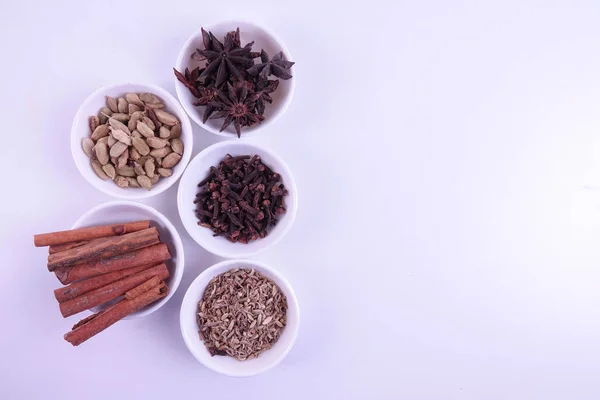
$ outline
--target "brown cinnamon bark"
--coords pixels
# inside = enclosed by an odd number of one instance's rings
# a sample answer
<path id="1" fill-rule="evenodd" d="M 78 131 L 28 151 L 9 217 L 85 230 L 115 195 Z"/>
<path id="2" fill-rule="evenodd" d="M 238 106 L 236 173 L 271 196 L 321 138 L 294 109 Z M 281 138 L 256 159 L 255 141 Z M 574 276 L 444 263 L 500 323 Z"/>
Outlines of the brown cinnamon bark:
<path id="1" fill-rule="evenodd" d="M 110 308 L 108 306 L 107 309 L 99 311 L 100 312 L 91 315 L 81 320 L 72 327 L 73 330 L 81 326 L 98 316 L 105 311 Z"/>
<path id="2" fill-rule="evenodd" d="M 151 246 L 159 243 L 158 231 L 155 227 L 120 236 L 95 239 L 84 245 L 58 253 L 52 254 L 48 256 L 48 269 L 52 271 L 57 268 L 94 261 L 103 258 L 111 257 L 136 250 L 140 248 Z"/>
<path id="3" fill-rule="evenodd" d="M 125 298 L 130 300 L 140 295 L 154 287 L 159 285 L 161 281 L 160 277 L 156 276 L 148 280 L 142 284 L 130 290 L 125 293 Z"/>
<path id="4" fill-rule="evenodd" d="M 54 269 L 55 274 L 62 284 L 68 284 L 81 279 L 109 273 L 127 268 L 150 264 L 155 265 L 171 258 L 168 248 L 166 244 L 159 244 L 140 249 L 112 257 L 88 263 Z"/>
<path id="5" fill-rule="evenodd" d="M 106 285 L 77 297 L 58 304 L 63 317 L 67 317 L 115 299 L 124 294 L 128 291 L 157 275 L 162 280 L 170 276 L 165 264 L 160 264 Z"/>
<path id="6" fill-rule="evenodd" d="M 34 235 L 34 245 L 37 247 L 62 244 L 66 243 L 112 236 L 121 235 L 138 231 L 149 228 L 149 221 L 138 221 L 128 223 L 107 225 L 101 226 L 82 228 L 71 230 Z"/>
<path id="7" fill-rule="evenodd" d="M 53 254 L 67 250 L 89 243 L 89 240 L 84 240 L 82 241 L 70 242 L 68 243 L 56 245 L 50 245 L 49 248 L 49 254 Z"/>
<path id="8" fill-rule="evenodd" d="M 121 270 L 101 275 L 74 283 L 68 286 L 54 290 L 55 297 L 59 303 L 75 298 L 86 293 L 87 293 L 123 278 L 137 273 L 149 268 L 156 264 L 145 265 Z"/>
<path id="9" fill-rule="evenodd" d="M 164 282 L 160 282 L 158 285 L 132 299 L 124 299 L 104 310 L 88 317 L 73 326 L 73 330 L 64 335 L 65 340 L 69 342 L 74 346 L 77 346 L 104 330 L 126 316 L 164 297 L 168 294 L 168 287 Z"/>

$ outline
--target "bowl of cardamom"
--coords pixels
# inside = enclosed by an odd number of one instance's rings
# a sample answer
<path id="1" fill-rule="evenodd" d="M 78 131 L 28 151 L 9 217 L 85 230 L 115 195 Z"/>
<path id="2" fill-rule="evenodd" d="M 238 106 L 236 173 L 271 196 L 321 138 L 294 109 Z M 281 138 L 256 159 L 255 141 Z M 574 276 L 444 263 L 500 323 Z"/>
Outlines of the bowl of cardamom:
<path id="1" fill-rule="evenodd" d="M 163 192 L 176 182 L 183 172 L 190 159 L 193 143 L 192 128 L 186 112 L 175 98 L 159 86 L 148 84 L 125 83 L 103 87 L 90 95 L 79 108 L 73 123 L 71 133 L 71 149 L 73 158 L 78 169 L 87 181 L 102 192 L 112 196 L 124 199 L 139 199 L 151 197 Z"/>

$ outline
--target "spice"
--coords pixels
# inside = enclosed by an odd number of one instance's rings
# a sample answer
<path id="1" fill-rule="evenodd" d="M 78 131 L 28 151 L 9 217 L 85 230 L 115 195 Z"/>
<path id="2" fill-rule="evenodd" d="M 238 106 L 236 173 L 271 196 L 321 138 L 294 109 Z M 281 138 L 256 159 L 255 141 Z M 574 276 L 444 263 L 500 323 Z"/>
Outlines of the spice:
<path id="1" fill-rule="evenodd" d="M 34 246 L 39 247 L 66 244 L 68 243 L 94 239 L 105 237 L 116 236 L 139 231 L 150 228 L 150 220 L 118 224 L 81 228 L 70 230 L 34 235 Z"/>
<path id="2" fill-rule="evenodd" d="M 270 60 L 268 55 L 263 49 L 260 56 L 262 63 L 256 64 L 248 70 L 248 73 L 253 76 L 259 75 L 260 78 L 264 81 L 272 74 L 279 78 L 287 80 L 293 77 L 289 72 L 289 70 L 294 63 L 284 60 L 282 51 L 278 53 Z"/>
<path id="3" fill-rule="evenodd" d="M 165 106 L 158 97 L 150 93 L 127 93 L 124 97 L 114 98 L 106 96 L 107 107 L 103 107 L 97 116 L 90 116 L 89 121 L 91 136 L 83 140 L 82 146 L 85 153 L 91 160 L 92 168 L 102 180 L 112 179 L 120 188 L 141 187 L 149 190 L 162 177 L 172 176 L 170 169 L 178 163 L 183 153 L 183 142 L 179 138 L 181 134 L 181 125 L 177 117 L 164 110 Z M 170 171 L 159 175 L 153 173 L 160 166 Z M 174 152 L 176 156 L 171 156 L 167 165 L 162 165 L 162 159 Z M 153 154 L 154 149 L 160 149 L 160 154 Z"/>
<path id="4" fill-rule="evenodd" d="M 210 281 L 205 290 L 202 299 L 198 304 L 197 321 L 199 328 L 199 335 L 212 355 L 227 355 L 242 361 L 255 358 L 275 344 L 279 338 L 286 324 L 287 302 L 286 297 L 275 283 L 254 269 L 240 269 L 236 268 L 217 276 Z"/>
<path id="5" fill-rule="evenodd" d="M 94 277 L 90 279 L 86 279 L 68 286 L 54 290 L 55 299 L 60 303 L 73 299 L 87 293 L 128 276 L 138 273 L 148 268 L 148 266 L 145 265 L 141 266 L 119 270 Z"/>
<path id="6" fill-rule="evenodd" d="M 227 33 L 222 44 L 211 32 L 202 31 L 204 49 L 199 49 L 192 55 L 192 59 L 204 63 L 201 67 L 190 69 L 186 68 L 183 73 L 174 69 L 175 76 L 198 100 L 193 103 L 197 106 L 204 106 L 203 123 L 210 119 L 224 119 L 220 131 L 225 130 L 232 122 L 239 138 L 243 127 L 249 127 L 264 120 L 265 104 L 274 102 L 269 94 L 278 88 L 279 80 L 268 79 L 271 75 L 283 80 L 292 79 L 290 69 L 295 63 L 285 60 L 282 52 L 276 53 L 271 60 L 264 50 L 259 53 L 252 51 L 253 41 L 242 47 L 239 28 L 235 30 Z M 256 64 L 254 59 L 259 57 L 261 62 Z"/>
<path id="7" fill-rule="evenodd" d="M 34 243 L 36 247 L 49 246 L 48 269 L 54 272 L 61 283 L 71 285 L 54 290 L 54 294 L 64 318 L 88 309 L 124 298 L 103 310 L 80 321 L 64 338 L 75 346 L 79 345 L 124 317 L 168 295 L 168 288 L 164 280 L 170 276 L 167 266 L 163 262 L 172 258 L 166 245 L 159 242 L 158 229 L 150 226 L 150 221 L 138 221 L 126 223 L 82 228 L 65 231 L 34 235 Z"/>
<path id="8" fill-rule="evenodd" d="M 75 347 L 99 333 L 133 312 L 137 311 L 150 304 L 159 300 L 167 295 L 169 290 L 165 282 L 161 281 L 155 286 L 148 288 L 150 282 L 155 283 L 156 279 L 152 278 L 147 281 L 125 293 L 125 299 L 120 301 L 104 310 L 87 317 L 74 325 L 71 331 L 64 335 L 64 339 L 69 342 Z M 140 294 L 142 288 L 147 290 Z"/>
<path id="9" fill-rule="evenodd" d="M 48 256 L 48 270 L 53 271 L 57 268 L 62 267 L 66 267 L 87 262 L 94 261 L 101 258 L 107 258 L 126 253 L 142 248 L 158 244 L 160 242 L 157 227 L 150 227 L 150 228 L 122 235 L 96 239 L 92 240 L 88 243 L 62 252 L 52 254 Z"/>
<path id="10" fill-rule="evenodd" d="M 128 291 L 154 277 L 158 277 L 160 281 L 166 279 L 170 276 L 168 270 L 165 264 L 160 264 L 122 278 L 109 283 L 82 294 L 77 297 L 63 301 L 59 303 L 60 312 L 65 318 L 70 316 L 113 300 L 124 294 Z"/>
<path id="11" fill-rule="evenodd" d="M 249 97 L 248 87 L 245 82 L 236 82 L 235 87 L 227 82 L 227 96 L 219 92 L 218 100 L 210 104 L 219 111 L 215 114 L 213 118 L 225 118 L 221 130 L 221 131 L 227 128 L 233 121 L 236 132 L 240 132 L 242 126 L 249 126 L 261 122 L 264 118 L 256 109 L 256 102 L 251 95 Z"/>
<path id="12" fill-rule="evenodd" d="M 171 256 L 166 244 L 162 243 L 112 257 L 90 262 L 75 265 L 67 267 L 61 267 L 54 270 L 55 274 L 62 284 L 69 284 L 82 279 L 111 273 L 117 271 L 142 266 L 146 268 L 169 260 Z"/>
<path id="13" fill-rule="evenodd" d="M 195 196 L 196 214 L 199 220 L 198 225 L 211 229 L 215 236 L 223 236 L 232 242 L 247 243 L 252 240 L 266 237 L 270 228 L 277 224 L 281 216 L 285 214 L 286 208 L 284 199 L 288 192 L 281 180 L 281 176 L 262 162 L 260 156 L 241 155 L 234 157 L 228 154 L 216 167 L 211 167 L 208 176 L 197 185 L 203 189 Z"/>

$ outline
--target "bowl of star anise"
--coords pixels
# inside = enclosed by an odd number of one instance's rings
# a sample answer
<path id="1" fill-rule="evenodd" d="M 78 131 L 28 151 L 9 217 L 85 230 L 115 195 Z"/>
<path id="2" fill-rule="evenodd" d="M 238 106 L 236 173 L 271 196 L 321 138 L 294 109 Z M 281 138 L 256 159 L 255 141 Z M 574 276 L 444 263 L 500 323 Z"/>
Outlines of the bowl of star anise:
<path id="1" fill-rule="evenodd" d="M 230 21 L 204 27 L 187 40 L 178 57 L 174 70 L 176 92 L 183 107 L 192 120 L 208 131 L 218 135 L 233 138 L 248 137 L 276 120 L 287 108 L 294 92 L 294 62 L 290 61 L 290 56 L 284 45 L 275 35 L 264 28 L 248 22 L 236 21 Z"/>

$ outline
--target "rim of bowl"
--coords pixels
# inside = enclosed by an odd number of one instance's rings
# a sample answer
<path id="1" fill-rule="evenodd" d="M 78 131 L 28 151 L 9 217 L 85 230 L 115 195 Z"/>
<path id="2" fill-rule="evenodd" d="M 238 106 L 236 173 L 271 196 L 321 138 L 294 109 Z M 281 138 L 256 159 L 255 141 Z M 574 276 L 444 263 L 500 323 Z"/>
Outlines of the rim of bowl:
<path id="1" fill-rule="evenodd" d="M 252 257 L 278 244 L 287 234 L 295 222 L 298 206 L 298 192 L 295 179 L 290 169 L 280 156 L 268 148 L 253 142 L 223 141 L 212 145 L 204 149 L 191 160 L 185 170 L 179 185 L 177 193 L 177 205 L 180 218 L 185 229 L 193 240 L 203 248 L 213 254 L 226 258 L 235 259 Z M 251 146 L 256 147 L 258 155 L 261 152 L 268 153 L 280 166 L 290 178 L 290 182 L 285 183 L 289 196 L 293 198 L 293 208 L 287 208 L 285 217 L 290 219 L 289 223 L 279 231 L 270 244 L 262 248 L 252 251 L 247 250 L 231 253 L 215 248 L 212 240 L 204 241 L 205 240 L 198 241 L 191 231 L 187 224 L 182 211 L 183 199 L 183 190 L 182 183 L 186 174 L 191 170 L 190 166 L 196 162 L 199 164 L 201 159 L 209 153 L 217 149 L 225 148 L 231 146 Z M 219 237 L 215 238 L 211 237 L 213 240 L 223 239 Z M 194 227 L 198 226 L 194 223 Z"/>
<path id="2" fill-rule="evenodd" d="M 163 88 L 157 85 L 153 84 L 133 82 L 124 82 L 126 83 L 113 84 L 104 86 L 96 90 L 89 95 L 80 106 L 74 118 L 71 128 L 71 154 L 74 162 L 79 172 L 90 185 L 104 193 L 112 197 L 127 200 L 132 200 L 150 198 L 159 194 L 170 188 L 181 176 L 190 160 L 193 147 L 193 136 L 192 127 L 186 110 L 180 103 L 178 98 L 176 98 Z M 162 188 L 154 189 L 147 191 L 130 191 L 128 194 L 126 189 L 122 188 L 123 195 L 116 194 L 105 188 L 97 182 L 90 179 L 85 175 L 82 169 L 84 166 L 77 161 L 76 152 L 81 150 L 80 144 L 76 139 L 76 128 L 78 123 L 84 116 L 84 108 L 95 98 L 104 92 L 121 87 L 127 85 L 134 85 L 148 88 L 148 91 L 159 95 L 164 98 L 168 98 L 186 117 L 181 121 L 182 127 L 182 132 L 188 132 L 190 144 L 185 147 L 190 149 L 182 155 L 180 172 L 164 179 L 171 179 L 171 181 L 165 184 Z"/>
<path id="3" fill-rule="evenodd" d="M 185 257 L 183 245 L 181 238 L 178 232 L 171 222 L 161 213 L 152 207 L 144 204 L 133 201 L 121 200 L 115 200 L 102 203 L 94 207 L 87 211 L 78 218 L 72 226 L 72 229 L 78 228 L 86 218 L 93 214 L 113 206 L 132 206 L 148 212 L 154 217 L 167 227 L 173 237 L 173 245 L 175 246 L 178 258 L 178 262 L 175 266 L 175 272 L 172 278 L 169 288 L 169 292 L 164 298 L 153 304 L 147 306 L 145 310 L 138 311 L 123 318 L 130 320 L 140 318 L 148 315 L 161 308 L 170 299 L 177 289 L 181 281 L 185 264 Z"/>
<path id="4" fill-rule="evenodd" d="M 219 262 L 211 266 L 199 274 L 189 286 L 184 296 L 180 310 L 180 330 L 187 348 L 197 361 L 206 367 L 216 372 L 233 377 L 245 377 L 257 375 L 267 371 L 276 366 L 289 354 L 294 345 L 298 335 L 300 323 L 300 311 L 297 298 L 292 286 L 286 278 L 276 269 L 260 261 L 245 259 L 232 259 Z M 194 349 L 196 345 L 189 342 L 186 335 L 183 321 L 186 316 L 183 316 L 184 309 L 184 305 L 190 302 L 192 295 L 191 288 L 195 286 L 197 281 L 205 277 L 209 277 L 207 284 L 201 288 L 201 296 L 212 278 L 217 275 L 216 270 L 230 266 L 234 269 L 234 265 L 239 263 L 250 264 L 254 267 L 256 266 L 265 270 L 280 281 L 282 285 L 278 284 L 286 296 L 288 304 L 288 312 L 290 312 L 289 304 L 293 303 L 295 311 L 296 323 L 290 340 L 283 352 L 271 363 L 264 366 L 250 373 L 236 373 L 219 367 L 211 363 L 207 363 L 197 355 Z M 198 338 L 198 345 L 204 346 L 204 343 Z"/>
<path id="5" fill-rule="evenodd" d="M 177 77 L 174 77 L 175 87 L 178 99 L 187 114 L 197 125 L 213 134 L 231 139 L 238 139 L 236 134 L 225 131 L 221 132 L 216 128 L 202 122 L 202 120 L 191 104 L 187 104 L 182 97 L 181 93 L 185 87 L 178 81 Z M 290 88 L 288 93 L 284 100 L 280 110 L 270 118 L 257 125 L 249 130 L 242 131 L 242 138 L 249 138 L 254 136 L 259 132 L 277 120 L 283 115 L 290 105 L 295 89 L 296 73 L 293 65 L 290 69 L 293 76 L 290 82 Z M 210 30 L 217 26 L 243 24 L 257 28 L 263 31 L 277 43 L 287 60 L 292 60 L 290 52 L 284 42 L 271 30 L 263 25 L 243 19 L 237 19 L 233 20 L 227 20 L 207 25 L 202 27 L 206 30 Z M 178 71 L 182 71 L 184 54 L 196 38 L 201 37 L 201 28 L 186 40 L 179 53 L 176 62 L 176 67 Z"/>

